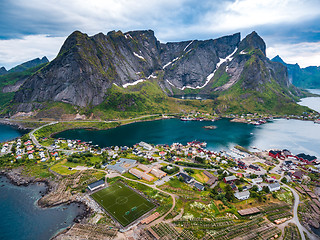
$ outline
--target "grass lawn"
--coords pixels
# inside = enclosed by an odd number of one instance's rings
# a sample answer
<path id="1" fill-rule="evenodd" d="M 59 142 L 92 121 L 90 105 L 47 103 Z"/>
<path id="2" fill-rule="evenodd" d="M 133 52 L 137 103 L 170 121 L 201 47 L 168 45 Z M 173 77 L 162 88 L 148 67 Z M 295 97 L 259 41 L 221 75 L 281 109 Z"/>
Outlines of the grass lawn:
<path id="1" fill-rule="evenodd" d="M 202 183 L 206 183 L 209 179 L 206 175 L 203 174 L 203 171 L 199 170 L 194 170 L 194 174 L 191 174 L 191 177 L 195 178 L 196 180 Z"/>
<path id="2" fill-rule="evenodd" d="M 111 215 L 115 219 L 124 227 L 128 225 L 146 213 L 153 209 L 155 205 L 142 196 L 131 189 L 124 184 L 120 182 L 116 182 L 110 186 L 97 192 L 92 194 L 91 197 Z"/>
<path id="3" fill-rule="evenodd" d="M 255 198 L 250 198 L 246 200 L 240 201 L 232 204 L 238 209 L 236 210 L 239 210 L 254 207 L 259 207 L 264 206 L 268 204 L 277 204 L 281 202 L 277 199 L 275 199 L 270 195 L 272 194 L 268 194 L 267 197 L 267 201 L 265 202 L 260 202 Z"/>
<path id="4" fill-rule="evenodd" d="M 65 159 L 60 162 L 52 166 L 51 169 L 52 170 L 62 175 L 69 175 L 73 174 L 77 172 L 77 170 L 69 170 L 68 167 L 75 167 L 80 164 L 71 163 L 67 162 L 67 160 Z"/>
<path id="5" fill-rule="evenodd" d="M 271 177 L 276 177 L 277 180 L 280 180 L 281 176 L 281 175 L 273 173 L 269 174 L 270 176 Z"/>
<path id="6" fill-rule="evenodd" d="M 277 191 L 276 195 L 279 200 L 282 201 L 283 201 L 291 205 L 293 204 L 293 197 L 292 192 L 288 189 L 284 187 L 283 186 L 281 191 Z"/>

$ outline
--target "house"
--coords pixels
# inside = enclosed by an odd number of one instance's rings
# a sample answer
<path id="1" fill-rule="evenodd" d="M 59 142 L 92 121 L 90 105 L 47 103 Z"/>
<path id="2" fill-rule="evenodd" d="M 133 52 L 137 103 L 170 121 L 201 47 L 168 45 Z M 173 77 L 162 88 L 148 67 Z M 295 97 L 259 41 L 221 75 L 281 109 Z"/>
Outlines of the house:
<path id="1" fill-rule="evenodd" d="M 256 178 L 252 180 L 252 183 L 255 184 L 259 184 L 263 182 L 263 179 L 261 178 Z"/>
<path id="2" fill-rule="evenodd" d="M 134 168 L 133 168 L 129 170 L 129 174 L 130 173 L 139 178 L 140 179 L 142 179 L 148 181 L 153 181 L 154 179 L 154 177 L 150 176 L 152 175 L 149 175 L 146 173 Z"/>
<path id="3" fill-rule="evenodd" d="M 181 172 L 176 175 L 178 178 L 182 177 L 184 181 L 185 182 L 189 184 L 193 182 L 193 178 L 190 176 L 184 173 Z"/>
<path id="4" fill-rule="evenodd" d="M 292 153 L 288 150 L 287 149 L 283 149 L 282 152 L 282 153 L 286 158 L 291 157 L 293 157 Z"/>
<path id="5" fill-rule="evenodd" d="M 233 175 L 232 176 L 228 176 L 223 179 L 225 183 L 231 184 L 232 183 L 236 180 L 238 179 Z"/>
<path id="6" fill-rule="evenodd" d="M 238 163 L 238 167 L 241 169 L 247 169 L 247 167 L 245 163 L 239 160 Z"/>
<path id="7" fill-rule="evenodd" d="M 88 185 L 88 189 L 91 191 L 93 191 L 97 189 L 105 186 L 105 182 L 102 178 L 101 180 L 99 180 Z"/>
<path id="8" fill-rule="evenodd" d="M 129 159 L 123 158 L 122 158 L 114 165 L 107 165 L 107 167 L 108 169 L 116 171 L 122 174 L 128 171 L 128 170 L 136 165 L 136 160 Z"/>
<path id="9" fill-rule="evenodd" d="M 295 171 L 292 176 L 296 178 L 297 179 L 301 179 L 302 178 L 304 174 L 302 170 L 298 169 L 300 170 Z"/>
<path id="10" fill-rule="evenodd" d="M 255 165 L 250 164 L 249 167 L 250 168 L 255 170 L 256 171 L 260 171 L 260 167 L 259 167 Z"/>
<path id="11" fill-rule="evenodd" d="M 273 184 L 268 184 L 268 187 L 270 191 L 271 192 L 280 190 L 280 184 L 278 183 L 271 183 Z"/>
<path id="12" fill-rule="evenodd" d="M 147 173 L 151 172 L 152 169 L 145 165 L 141 164 L 140 164 L 136 167 L 142 170 Z"/>
<path id="13" fill-rule="evenodd" d="M 199 183 L 195 182 L 194 187 L 196 187 L 199 191 L 203 191 L 205 189 L 203 185 Z"/>
<path id="14" fill-rule="evenodd" d="M 139 143 L 139 146 L 143 147 L 145 150 L 151 151 L 153 148 L 151 145 L 142 141 Z"/>
<path id="15" fill-rule="evenodd" d="M 159 169 L 154 168 L 151 170 L 151 175 L 152 173 L 155 177 L 159 178 L 162 178 L 167 175 L 166 173 Z"/>
<path id="16" fill-rule="evenodd" d="M 166 152 L 162 151 L 160 152 L 159 153 L 160 157 L 162 157 L 163 158 L 166 154 Z"/>
<path id="17" fill-rule="evenodd" d="M 271 177 L 268 177 L 267 179 L 266 177 L 266 182 L 271 183 L 277 182 L 275 181 L 277 180 Z"/>
<path id="18" fill-rule="evenodd" d="M 212 174 L 205 170 L 204 172 L 203 170 L 203 174 L 209 178 L 209 180 L 205 183 L 209 185 L 212 185 L 219 179 L 213 175 Z"/>
<path id="19" fill-rule="evenodd" d="M 308 164 L 312 164 L 316 162 L 317 158 L 314 156 L 309 155 L 302 153 L 299 154 L 295 156 L 297 160 L 303 161 L 304 162 Z"/>
<path id="20" fill-rule="evenodd" d="M 286 157 L 282 156 L 282 151 L 274 150 L 270 150 L 269 152 L 269 156 L 273 157 L 274 158 L 278 158 L 282 160 L 284 160 L 284 158 Z"/>
<path id="21" fill-rule="evenodd" d="M 239 192 L 234 193 L 234 195 L 237 199 L 241 200 L 245 200 L 249 198 L 250 197 L 250 193 L 247 189 L 247 191 Z"/>

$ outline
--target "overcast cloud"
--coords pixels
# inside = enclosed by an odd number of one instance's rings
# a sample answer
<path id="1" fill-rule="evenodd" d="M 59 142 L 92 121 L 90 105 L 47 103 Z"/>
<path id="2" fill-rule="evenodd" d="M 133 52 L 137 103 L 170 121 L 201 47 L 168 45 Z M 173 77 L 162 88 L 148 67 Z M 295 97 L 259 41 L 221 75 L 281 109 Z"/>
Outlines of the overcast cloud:
<path id="1" fill-rule="evenodd" d="M 101 32 L 107 33 L 112 30 L 120 30 L 125 31 L 141 29 L 153 29 L 157 38 L 162 42 L 183 40 L 215 38 L 240 31 L 243 37 L 254 30 L 266 41 L 268 49 L 268 57 L 272 58 L 278 54 L 286 61 L 292 63 L 298 62 L 301 66 L 320 65 L 320 50 L 319 46 L 320 36 L 320 0 L 265 0 L 261 1 L 255 0 L 204 0 L 200 1 L 190 0 L 73 0 L 1 0 L 0 5 L 0 66 L 4 66 L 8 69 L 13 66 L 36 57 L 41 57 L 45 55 L 51 60 L 56 56 L 65 38 L 76 29 L 91 35 Z"/>

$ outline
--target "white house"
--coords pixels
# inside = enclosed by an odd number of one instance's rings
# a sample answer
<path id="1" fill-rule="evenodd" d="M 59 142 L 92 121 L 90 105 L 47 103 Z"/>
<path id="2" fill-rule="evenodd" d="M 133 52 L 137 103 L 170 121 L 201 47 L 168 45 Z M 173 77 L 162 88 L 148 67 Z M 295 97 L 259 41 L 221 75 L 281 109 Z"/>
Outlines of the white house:
<path id="1" fill-rule="evenodd" d="M 270 191 L 271 192 L 280 190 L 280 184 L 278 183 L 271 183 L 273 184 L 269 184 L 268 187 Z"/>
<path id="2" fill-rule="evenodd" d="M 259 184 L 263 182 L 263 179 L 261 178 L 256 178 L 252 180 L 252 183 L 255 184 Z"/>
<path id="3" fill-rule="evenodd" d="M 247 189 L 246 191 L 241 192 L 237 192 L 233 195 L 238 199 L 241 200 L 245 200 L 249 198 L 250 197 L 250 193 Z"/>

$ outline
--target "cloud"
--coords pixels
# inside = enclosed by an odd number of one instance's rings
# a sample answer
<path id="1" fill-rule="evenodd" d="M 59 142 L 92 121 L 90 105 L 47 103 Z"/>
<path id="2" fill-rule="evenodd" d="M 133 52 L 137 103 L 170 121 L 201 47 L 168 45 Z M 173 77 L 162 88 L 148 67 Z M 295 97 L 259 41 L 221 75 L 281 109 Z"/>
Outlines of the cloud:
<path id="1" fill-rule="evenodd" d="M 15 66 L 24 62 L 38 57 L 47 56 L 49 60 L 52 60 L 57 54 L 65 39 L 65 37 L 50 37 L 46 35 L 34 35 L 30 36 L 27 36 L 21 39 L 0 40 L 0 66 L 4 66 L 9 69 Z"/>
<path id="2" fill-rule="evenodd" d="M 271 24 L 292 23 L 296 23 L 302 20 L 305 21 L 320 15 L 319 1 L 313 0 L 307 0 L 303 1 L 299 0 L 266 0 L 262 1 L 252 0 L 237 0 L 232 2 L 225 2 L 224 7 L 213 13 L 209 12 L 205 15 L 205 20 L 209 25 L 206 26 L 213 31 L 220 31 L 242 29 Z"/>
<path id="3" fill-rule="evenodd" d="M 106 33 L 111 30 L 118 30 L 125 31 L 141 29 L 153 29 L 158 39 L 163 42 L 172 41 L 215 38 L 240 31 L 243 37 L 255 29 L 269 44 L 279 44 L 285 42 L 295 43 L 319 40 L 320 0 L 314 0 L 204 0 L 200 2 L 196 0 L 85 0 L 14 0 L 0 0 L 0 39 L 10 39 L 17 42 L 16 37 L 28 42 L 26 36 L 34 36 L 40 44 L 40 38 L 44 41 L 54 41 L 52 37 L 65 37 L 76 29 L 91 35 L 101 32 Z M 53 56 L 58 50 L 59 46 L 42 43 L 47 46 L 37 49 L 29 41 L 33 51 L 21 48 L 21 58 L 35 52 Z M 6 50 L 6 56 L 15 55 L 16 51 L 12 50 L 11 54 Z M 2 54 L 0 63 L 6 63 Z M 0 41 L 0 49 L 4 50 L 3 43 Z M 10 59 L 15 58 L 18 62 L 18 56 L 10 56 Z"/>
<path id="4" fill-rule="evenodd" d="M 297 63 L 301 66 L 299 67 L 315 66 L 319 66 L 320 64 L 320 42 L 301 42 L 303 43 L 291 44 L 275 44 L 272 46 L 267 48 L 267 55 L 270 59 L 277 55 L 278 55 L 287 63 L 293 64 Z"/>

